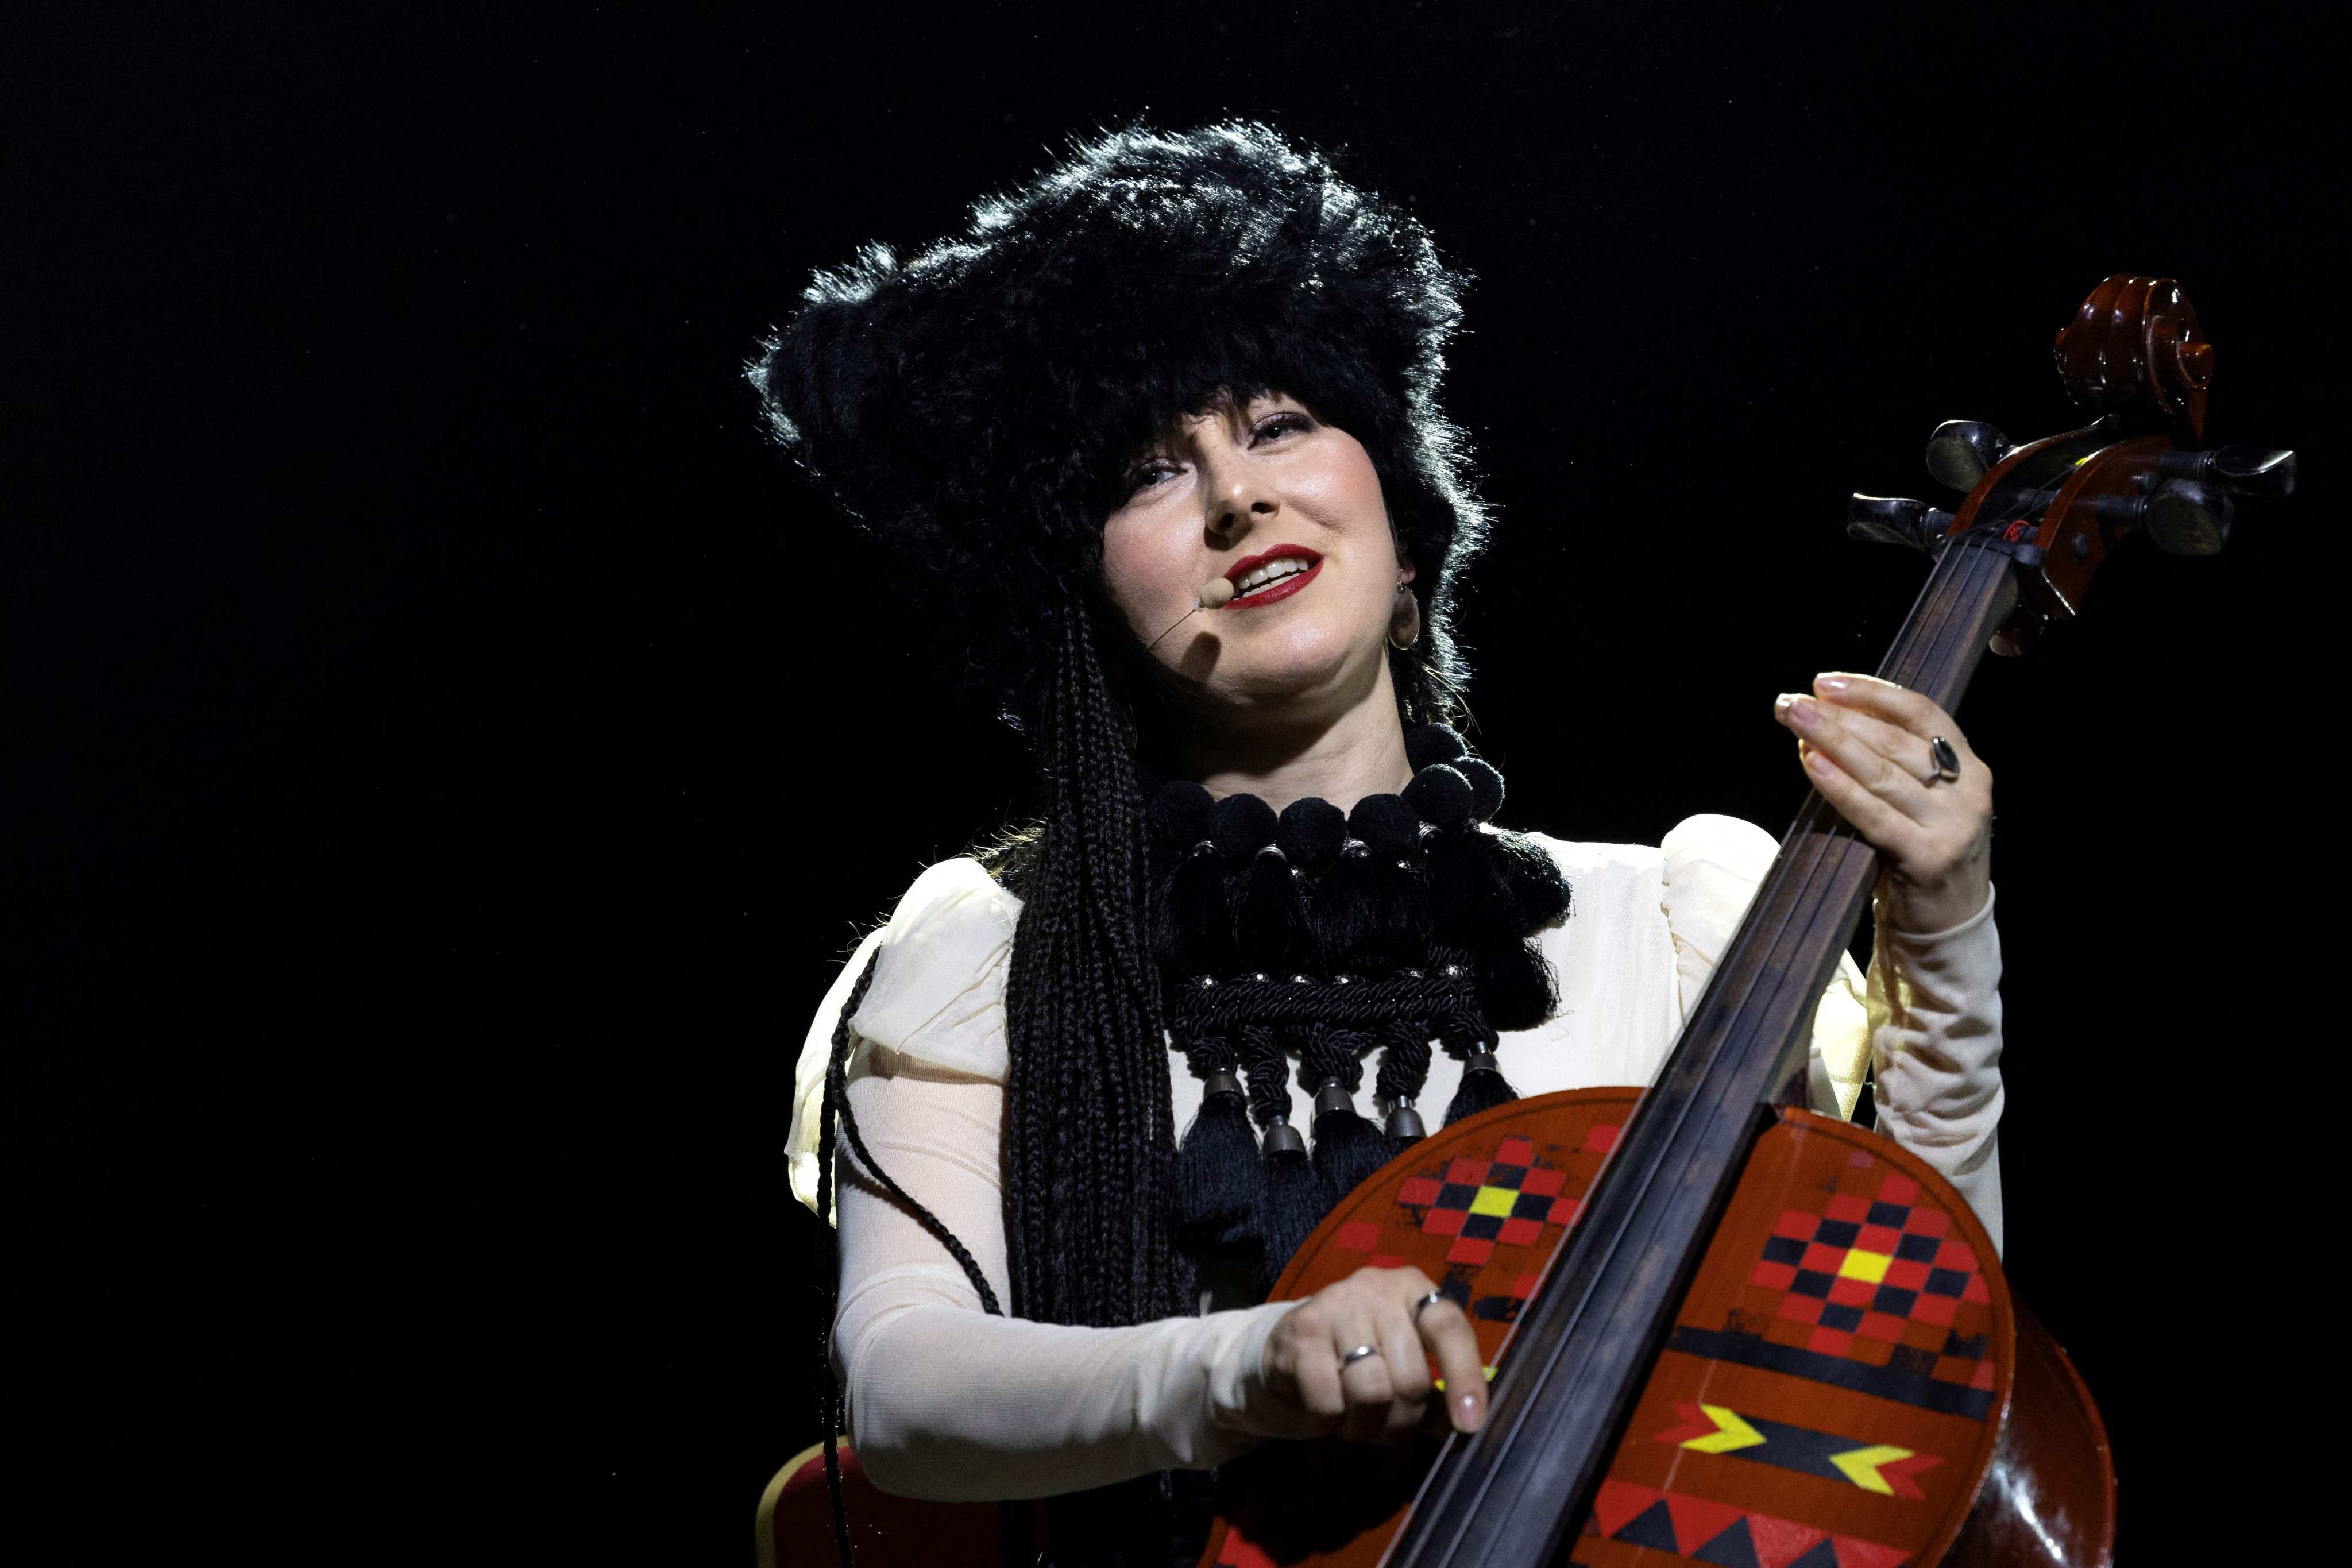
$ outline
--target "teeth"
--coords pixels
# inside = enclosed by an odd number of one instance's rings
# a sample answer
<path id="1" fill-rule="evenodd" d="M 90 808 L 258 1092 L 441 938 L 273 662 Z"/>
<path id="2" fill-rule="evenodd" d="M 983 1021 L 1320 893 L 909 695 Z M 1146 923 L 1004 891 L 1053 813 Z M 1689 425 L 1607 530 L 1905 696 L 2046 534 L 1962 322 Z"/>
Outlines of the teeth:
<path id="1" fill-rule="evenodd" d="M 1245 575 L 1238 584 L 1236 596 L 1244 596 L 1310 569 L 1313 563 L 1296 557 L 1287 557 L 1262 565 Z"/>

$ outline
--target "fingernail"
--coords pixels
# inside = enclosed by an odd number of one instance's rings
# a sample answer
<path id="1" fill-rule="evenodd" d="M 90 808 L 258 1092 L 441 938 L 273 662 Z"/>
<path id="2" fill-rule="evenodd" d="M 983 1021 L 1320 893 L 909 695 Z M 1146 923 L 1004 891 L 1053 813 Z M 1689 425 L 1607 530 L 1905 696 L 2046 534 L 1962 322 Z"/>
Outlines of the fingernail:
<path id="1" fill-rule="evenodd" d="M 1847 689 L 1851 683 L 1850 678 L 1839 675 L 1822 674 L 1817 676 L 1815 684 L 1818 690 L 1829 693 L 1840 692 Z"/>
<path id="2" fill-rule="evenodd" d="M 1788 700 L 1788 719 L 1798 729 L 1811 729 L 1818 721 L 1818 707 L 1815 700 L 1809 697 L 1793 697 Z"/>
<path id="3" fill-rule="evenodd" d="M 1476 1431 L 1483 1424 L 1483 1414 L 1475 1394 L 1465 1394 L 1458 1396 L 1456 1402 L 1459 1414 L 1458 1426 L 1460 1430 L 1466 1432 Z"/>

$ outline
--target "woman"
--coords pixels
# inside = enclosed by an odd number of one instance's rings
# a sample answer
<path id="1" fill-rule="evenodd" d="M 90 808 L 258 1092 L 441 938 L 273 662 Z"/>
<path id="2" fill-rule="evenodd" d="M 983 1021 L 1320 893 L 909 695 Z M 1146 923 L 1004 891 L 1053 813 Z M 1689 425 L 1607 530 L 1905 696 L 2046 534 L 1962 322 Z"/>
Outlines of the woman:
<path id="1" fill-rule="evenodd" d="M 860 1143 L 839 1165 L 840 1291 L 830 1350 L 866 1473 L 884 1489 L 940 1499 L 1056 1497 L 1052 1552 L 1067 1563 L 1181 1559 L 1205 1518 L 1192 1477 L 1273 1436 L 1393 1439 L 1425 1424 L 1477 1426 L 1485 1391 L 1467 1321 L 1416 1271 L 1366 1268 L 1303 1304 L 1250 1305 L 1336 1196 L 1423 1131 L 1422 1101 L 1458 1117 L 1517 1094 L 1650 1080 L 1773 854 L 1766 834 L 1724 817 L 1692 818 L 1654 847 L 1573 843 L 1492 828 L 1503 781 L 1442 723 L 1468 672 L 1449 631 L 1455 589 L 1486 532 L 1460 440 L 1435 402 L 1460 285 L 1417 225 L 1260 125 L 1174 135 L 1131 129 L 1097 141 L 1013 197 L 978 205 L 967 234 L 902 264 L 880 247 L 816 282 L 752 372 L 780 439 L 850 514 L 890 540 L 929 619 L 950 630 L 971 683 L 1030 738 L 1045 784 L 1043 824 L 993 855 L 933 866 L 857 952 L 820 1009 L 799 1067 L 794 1184 L 824 1213 L 833 1103 Z M 1811 1066 L 1813 1108 L 1844 1116 L 1873 1073 L 1881 1127 L 1948 1174 L 1998 1235 L 1999 959 L 1987 867 L 1991 781 L 1947 713 L 1868 677 L 1831 675 L 1775 704 L 1809 778 L 1886 857 L 1871 974 L 1846 964 L 1822 1005 Z M 1411 1008 L 1373 1019 L 1350 1000 L 1365 979 L 1410 980 Z M 1957 748 L 1957 777 L 1929 759 L 1935 735 Z"/>

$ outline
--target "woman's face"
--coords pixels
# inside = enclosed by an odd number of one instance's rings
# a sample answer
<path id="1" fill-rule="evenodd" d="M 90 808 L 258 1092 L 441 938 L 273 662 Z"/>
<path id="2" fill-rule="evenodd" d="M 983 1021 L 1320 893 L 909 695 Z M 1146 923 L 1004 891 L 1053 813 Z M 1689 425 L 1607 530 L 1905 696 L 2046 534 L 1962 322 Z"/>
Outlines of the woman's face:
<path id="1" fill-rule="evenodd" d="M 1401 584 L 1413 571 L 1398 557 L 1378 475 L 1360 443 L 1287 395 L 1269 393 L 1244 404 L 1226 399 L 1192 416 L 1138 455 L 1129 473 L 1129 493 L 1104 524 L 1104 569 L 1109 594 L 1137 637 L 1158 669 L 1212 722 L 1262 716 L 1309 721 L 1328 717 L 1386 689 L 1385 647 Z M 1228 605 L 1190 616 L 1206 580 L 1230 580 L 1236 593 Z"/>

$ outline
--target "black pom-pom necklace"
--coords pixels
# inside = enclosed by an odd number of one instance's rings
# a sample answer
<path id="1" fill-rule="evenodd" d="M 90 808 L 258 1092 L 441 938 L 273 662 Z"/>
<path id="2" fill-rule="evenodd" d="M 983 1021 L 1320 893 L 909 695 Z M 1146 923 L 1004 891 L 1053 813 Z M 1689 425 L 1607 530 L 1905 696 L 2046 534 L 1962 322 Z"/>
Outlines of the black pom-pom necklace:
<path id="1" fill-rule="evenodd" d="M 1402 794 L 1365 796 L 1349 814 L 1321 799 L 1298 799 L 1279 814 L 1251 795 L 1214 799 L 1196 783 L 1165 784 L 1148 803 L 1153 931 L 1171 1041 L 1204 1086 L 1203 1107 L 1178 1149 L 1173 1194 L 1177 1237 L 1196 1257 L 1255 1262 L 1267 1285 L 1337 1200 L 1427 1131 L 1415 1103 L 1426 1082 L 1435 1040 L 1465 1059 L 1465 1076 L 1445 1114 L 1448 1122 L 1516 1098 L 1495 1058 L 1499 1030 L 1533 1027 L 1557 1007 L 1557 980 L 1530 939 L 1568 910 L 1570 891 L 1550 856 L 1523 836 L 1482 826 L 1503 804 L 1503 778 L 1445 725 L 1422 725 L 1404 737 L 1414 775 Z M 1312 1142 L 1290 1123 L 1290 1055 L 1313 1094 Z M 1392 1107 L 1378 1128 L 1356 1110 L 1367 1054 L 1379 1053 L 1374 1095 Z"/>

